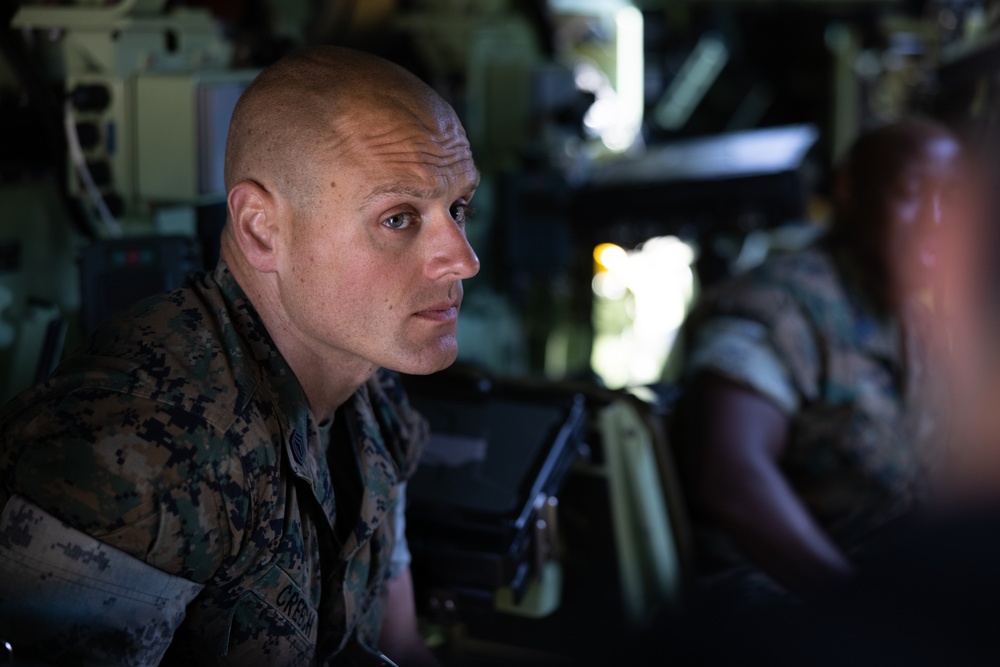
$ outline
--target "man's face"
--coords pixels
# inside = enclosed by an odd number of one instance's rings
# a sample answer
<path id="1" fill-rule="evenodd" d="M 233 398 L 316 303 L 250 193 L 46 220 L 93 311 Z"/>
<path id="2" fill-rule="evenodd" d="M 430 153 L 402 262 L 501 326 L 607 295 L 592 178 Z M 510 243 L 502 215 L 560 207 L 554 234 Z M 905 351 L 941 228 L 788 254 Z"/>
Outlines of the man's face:
<path id="1" fill-rule="evenodd" d="M 464 220 L 479 178 L 465 134 L 453 112 L 444 106 L 432 111 L 411 108 L 389 111 L 381 110 L 339 121 L 336 144 L 326 137 L 316 140 L 330 144 L 318 150 L 311 177 L 318 185 L 318 193 L 308 210 L 296 211 L 286 239 L 279 276 L 280 298 L 294 337 L 321 358 L 364 362 L 408 373 L 431 373 L 450 365 L 457 356 L 456 326 L 463 293 L 462 280 L 478 273 L 479 261 L 466 239 Z"/>
<path id="2" fill-rule="evenodd" d="M 919 150 L 911 152 L 903 162 L 894 166 L 886 164 L 870 165 L 855 173 L 853 179 L 857 196 L 853 201 L 851 214 L 856 220 L 853 227 L 856 241 L 862 253 L 870 263 L 867 268 L 885 289 L 884 296 L 892 304 L 908 293 L 926 288 L 941 264 L 941 234 L 945 227 L 961 223 L 960 218 L 966 214 L 962 209 L 960 192 L 964 175 L 962 151 L 958 142 L 948 136 L 933 135 L 925 137 Z"/>
<path id="3" fill-rule="evenodd" d="M 929 140 L 924 149 L 887 183 L 880 202 L 884 236 L 876 241 L 881 244 L 890 279 L 897 294 L 926 287 L 934 272 L 939 268 L 943 228 L 957 223 L 956 218 L 962 215 L 958 193 L 962 179 L 961 151 L 957 142 L 949 138 L 940 137 Z"/>

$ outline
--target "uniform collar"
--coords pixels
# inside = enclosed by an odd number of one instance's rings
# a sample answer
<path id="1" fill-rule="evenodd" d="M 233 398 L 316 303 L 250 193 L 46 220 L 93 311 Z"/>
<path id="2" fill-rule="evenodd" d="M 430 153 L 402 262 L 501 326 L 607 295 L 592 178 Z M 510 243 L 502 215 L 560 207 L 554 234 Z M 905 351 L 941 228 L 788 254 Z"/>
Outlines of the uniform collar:
<path id="1" fill-rule="evenodd" d="M 355 392 L 336 413 L 335 419 L 345 419 L 360 471 L 363 490 L 358 522 L 343 549 L 351 554 L 368 539 L 396 501 L 398 484 L 412 473 L 421 445 L 427 436 L 427 426 L 421 417 L 408 409 L 401 385 L 395 374 L 380 370 Z M 231 309 L 231 320 L 242 347 L 257 363 L 246 365 L 258 369 L 257 385 L 269 393 L 280 412 L 286 456 L 293 473 L 307 484 L 333 528 L 336 515 L 334 493 L 326 453 L 317 422 L 308 410 L 308 403 L 301 385 L 273 342 L 257 312 L 224 262 L 220 262 L 213 275 Z"/>
<path id="2" fill-rule="evenodd" d="M 898 318 L 877 308 L 869 295 L 861 269 L 846 239 L 833 235 L 824 240 L 844 289 L 844 299 L 850 314 L 845 322 L 850 324 L 842 329 L 851 339 L 854 346 L 859 349 L 890 362 L 900 361 L 901 334 Z"/>
<path id="3" fill-rule="evenodd" d="M 229 307 L 235 337 L 243 345 L 229 345 L 230 349 L 240 350 L 254 361 L 243 366 L 254 375 L 254 387 L 248 387 L 249 392 L 259 390 L 270 395 L 270 403 L 277 407 L 285 456 L 294 475 L 305 482 L 317 499 L 329 498 L 330 502 L 319 502 L 332 528 L 335 516 L 331 481 L 316 422 L 309 412 L 307 399 L 296 376 L 276 346 L 254 307 L 224 261 L 220 261 L 213 276 Z M 239 356 L 234 354 L 234 361 L 239 362 Z"/>

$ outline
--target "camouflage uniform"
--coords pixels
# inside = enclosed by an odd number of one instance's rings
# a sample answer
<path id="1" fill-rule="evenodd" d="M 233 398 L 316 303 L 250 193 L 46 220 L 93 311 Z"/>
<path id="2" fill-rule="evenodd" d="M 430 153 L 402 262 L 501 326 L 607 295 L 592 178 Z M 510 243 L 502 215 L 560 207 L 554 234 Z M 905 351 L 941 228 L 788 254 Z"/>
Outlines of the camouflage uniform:
<path id="1" fill-rule="evenodd" d="M 685 362 L 685 378 L 708 370 L 750 387 L 774 402 L 789 418 L 789 433 L 781 468 L 802 500 L 833 541 L 852 558 L 862 558 L 880 529 L 924 502 L 929 490 L 928 472 L 943 446 L 942 386 L 933 380 L 932 363 L 938 358 L 922 306 L 914 301 L 900 320 L 878 314 L 864 297 L 859 276 L 846 247 L 835 239 L 823 239 L 800 251 L 775 256 L 748 273 L 708 291 L 687 322 L 685 336 L 691 345 Z M 742 586 L 742 599 L 770 598 L 777 585 L 752 568 L 712 527 L 700 526 L 702 556 L 719 581 Z"/>
<path id="2" fill-rule="evenodd" d="M 348 647 L 375 646 L 381 621 L 384 586 L 390 572 L 402 505 L 400 490 L 413 471 L 427 433 L 426 422 L 411 410 L 396 375 L 381 370 L 336 412 L 328 449 L 299 384 L 231 273 L 222 263 L 214 272 L 195 276 L 184 288 L 141 302 L 99 329 L 80 352 L 64 361 L 52 379 L 14 399 L 0 415 L 0 507 L 7 506 L 0 528 L 0 635 L 23 649 L 37 640 L 47 660 L 75 664 L 155 664 L 165 652 L 164 664 L 308 665 L 332 663 Z"/>

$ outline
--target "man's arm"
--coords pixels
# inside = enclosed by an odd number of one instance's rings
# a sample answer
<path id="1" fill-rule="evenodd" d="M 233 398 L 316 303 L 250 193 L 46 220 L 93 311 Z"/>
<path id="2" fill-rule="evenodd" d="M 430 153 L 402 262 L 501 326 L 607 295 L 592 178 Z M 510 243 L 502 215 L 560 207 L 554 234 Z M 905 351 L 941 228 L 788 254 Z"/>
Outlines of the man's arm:
<path id="1" fill-rule="evenodd" d="M 851 565 L 813 518 L 780 469 L 779 462 L 785 450 L 789 419 L 776 405 L 753 390 L 713 374 L 706 374 L 694 389 L 693 418 L 698 422 L 689 445 L 697 450 L 692 491 L 696 505 L 721 526 L 742 551 L 765 572 L 795 594 L 806 597 L 818 587 L 847 576 L 853 571 Z"/>
<path id="2" fill-rule="evenodd" d="M 0 626 L 7 635 L 0 638 L 12 644 L 15 657 L 38 659 L 53 665 L 158 665 L 185 615 L 186 608 L 204 586 L 166 573 L 70 527 L 18 495 L 9 499 L 0 518 Z"/>
<path id="3" fill-rule="evenodd" d="M 440 664 L 425 644 L 418 628 L 410 569 L 407 567 L 387 582 L 387 599 L 379 642 L 380 650 L 389 658 L 402 666 L 435 666 Z"/>

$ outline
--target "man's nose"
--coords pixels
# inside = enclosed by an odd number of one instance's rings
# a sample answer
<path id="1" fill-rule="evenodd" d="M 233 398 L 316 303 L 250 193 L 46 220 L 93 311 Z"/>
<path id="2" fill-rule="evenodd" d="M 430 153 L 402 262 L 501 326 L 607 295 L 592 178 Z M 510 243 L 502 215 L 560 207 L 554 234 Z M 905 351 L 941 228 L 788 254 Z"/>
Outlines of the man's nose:
<path id="1" fill-rule="evenodd" d="M 427 270 L 431 278 L 449 277 L 460 279 L 472 278 L 480 271 L 480 261 L 468 241 L 464 229 L 447 212 L 436 217 L 430 226 L 432 231 L 428 236 L 428 253 L 430 258 L 427 264 Z"/>

